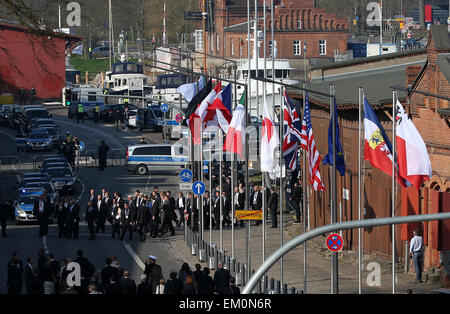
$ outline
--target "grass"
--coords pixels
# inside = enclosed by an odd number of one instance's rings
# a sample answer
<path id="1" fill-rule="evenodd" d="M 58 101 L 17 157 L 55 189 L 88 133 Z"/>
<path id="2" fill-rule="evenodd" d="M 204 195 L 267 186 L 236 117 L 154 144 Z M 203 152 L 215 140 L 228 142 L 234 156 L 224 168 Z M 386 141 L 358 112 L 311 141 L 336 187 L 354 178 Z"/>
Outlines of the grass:
<path id="1" fill-rule="evenodd" d="M 70 58 L 70 63 L 75 69 L 80 71 L 80 79 L 83 83 L 85 80 L 85 76 L 86 70 L 89 74 L 89 80 L 91 80 L 100 73 L 103 72 L 109 71 L 109 58 L 94 59 L 85 58 L 82 56 L 74 56 Z M 130 59 L 129 62 L 137 62 L 137 59 Z M 116 58 L 116 62 L 118 61 Z"/>

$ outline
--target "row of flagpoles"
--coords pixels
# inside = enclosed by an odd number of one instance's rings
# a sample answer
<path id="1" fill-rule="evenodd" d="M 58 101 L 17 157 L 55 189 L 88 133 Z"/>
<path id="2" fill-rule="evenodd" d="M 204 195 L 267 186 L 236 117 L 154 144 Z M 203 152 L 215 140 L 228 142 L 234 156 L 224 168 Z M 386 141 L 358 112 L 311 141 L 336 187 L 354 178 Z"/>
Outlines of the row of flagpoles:
<path id="1" fill-rule="evenodd" d="M 395 197 L 395 180 L 405 187 L 413 185 L 419 188 L 420 184 L 431 177 L 431 165 L 425 144 L 417 130 L 393 92 L 393 145 L 390 140 L 368 101 L 365 97 L 362 89 L 360 89 L 359 112 L 359 146 L 362 144 L 361 131 L 364 124 L 364 159 L 370 162 L 372 166 L 393 177 L 392 194 L 392 215 L 394 215 Z M 303 149 L 306 160 L 303 169 L 304 182 L 308 176 L 312 191 L 324 191 L 325 189 L 320 172 L 321 157 L 315 142 L 311 118 L 308 92 L 304 93 L 303 117 L 301 120 L 296 107 L 285 90 L 279 95 L 283 98 L 280 119 L 279 135 L 264 97 L 262 132 L 260 150 L 261 171 L 268 173 L 274 179 L 277 166 L 282 167 L 274 159 L 274 152 L 279 149 L 282 153 L 284 166 L 293 170 L 299 170 L 299 149 Z M 243 95 L 238 105 L 232 110 L 232 93 L 230 84 L 223 89 L 220 82 L 212 89 L 212 79 L 204 84 L 204 77 L 189 87 L 198 90 L 198 94 L 192 90 L 186 91 L 186 86 L 179 87 L 179 91 L 184 95 L 194 94 L 189 104 L 186 116 L 194 144 L 202 145 L 202 131 L 211 126 L 218 126 L 226 136 L 222 142 L 224 150 L 244 158 L 247 144 L 245 133 L 248 119 L 247 94 Z M 322 163 L 334 166 L 342 177 L 345 173 L 345 161 L 339 134 L 338 113 L 335 96 L 330 105 L 330 124 L 328 132 L 328 151 Z M 359 165 L 358 218 L 361 219 L 361 147 L 359 147 Z M 305 210 L 307 203 L 307 186 L 303 183 L 303 199 L 304 225 L 309 217 Z M 359 244 L 360 264 L 362 251 L 361 238 L 361 230 L 359 230 Z M 280 197 L 280 212 L 282 213 L 282 197 Z M 394 258 L 394 237 L 392 237 L 393 257 Z M 280 175 L 280 186 L 283 186 L 282 175 Z M 359 280 L 359 290 L 361 293 L 361 280 Z M 359 266 L 359 277 L 361 277 L 361 266 Z M 336 199 L 335 191 L 331 201 Z M 281 221 L 280 228 L 282 228 L 282 214 L 280 214 Z M 337 206 L 332 206 L 335 214 Z M 304 273 L 306 289 L 306 269 Z M 234 239 L 233 242 L 233 258 L 234 256 Z M 263 181 L 263 189 L 267 185 Z M 332 186 L 336 182 L 332 179 Z M 221 249 L 223 239 L 221 235 Z M 395 270 L 393 267 L 393 278 Z"/>

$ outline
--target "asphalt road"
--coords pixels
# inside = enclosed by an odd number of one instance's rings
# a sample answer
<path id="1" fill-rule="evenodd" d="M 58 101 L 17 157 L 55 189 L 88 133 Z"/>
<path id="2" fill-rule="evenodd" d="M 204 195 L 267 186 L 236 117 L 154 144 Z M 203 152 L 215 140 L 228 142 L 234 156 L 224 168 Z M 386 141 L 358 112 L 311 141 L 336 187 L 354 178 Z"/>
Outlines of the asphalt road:
<path id="1" fill-rule="evenodd" d="M 36 261 L 38 250 L 46 245 L 49 251 L 53 253 L 58 261 L 64 258 L 75 258 L 77 249 L 82 249 L 87 257 L 99 270 L 104 266 L 106 258 L 114 255 L 118 256 L 122 267 L 130 271 L 130 276 L 138 283 L 146 257 L 151 254 L 158 257 L 157 263 L 162 266 L 164 277 L 168 277 L 170 270 L 180 268 L 182 262 L 170 248 L 170 237 L 149 239 L 144 243 L 139 242 L 138 236 L 135 232 L 132 242 L 126 237 L 124 242 L 111 238 L 111 228 L 108 222 L 105 234 L 99 234 L 96 241 L 89 241 L 87 226 L 82 222 L 80 226 L 80 238 L 76 240 L 58 239 L 56 225 L 50 226 L 48 238 L 44 239 L 38 238 L 38 227 L 33 225 L 22 226 L 8 225 L 8 238 L 0 238 L 0 293 L 6 293 L 6 266 L 14 251 L 20 252 L 24 264 L 27 257 L 33 257 Z M 139 176 L 129 172 L 123 167 L 107 167 L 105 171 L 101 172 L 96 168 L 81 166 L 79 170 L 79 180 L 75 197 L 79 202 L 81 209 L 80 215 L 83 220 L 90 188 L 94 188 L 98 193 L 103 187 L 112 193 L 119 191 L 125 199 L 137 189 L 147 194 L 151 192 L 154 186 L 159 186 L 161 191 L 170 190 L 174 195 L 178 190 L 177 172 L 154 172 L 148 176 Z M 113 125 L 96 124 L 91 121 L 87 121 L 83 124 L 77 124 L 76 120 L 68 120 L 64 109 L 56 108 L 50 108 L 54 119 L 64 132 L 69 131 L 84 142 L 88 151 L 97 150 L 98 144 L 101 140 L 105 140 L 112 150 L 124 150 L 126 146 L 136 141 L 142 136 L 155 143 L 162 142 L 161 134 L 155 133 L 138 133 L 133 131 L 117 132 Z M 16 153 L 13 130 L 0 127 L 0 144 L 7 149 L 3 150 L 1 156 L 27 156 L 27 153 Z M 15 183 L 15 175 L 7 174 L 1 174 L 0 178 L 2 186 L 7 185 L 8 189 L 2 188 L 2 200 L 8 199 Z M 177 230 L 177 234 L 183 234 L 183 230 Z"/>

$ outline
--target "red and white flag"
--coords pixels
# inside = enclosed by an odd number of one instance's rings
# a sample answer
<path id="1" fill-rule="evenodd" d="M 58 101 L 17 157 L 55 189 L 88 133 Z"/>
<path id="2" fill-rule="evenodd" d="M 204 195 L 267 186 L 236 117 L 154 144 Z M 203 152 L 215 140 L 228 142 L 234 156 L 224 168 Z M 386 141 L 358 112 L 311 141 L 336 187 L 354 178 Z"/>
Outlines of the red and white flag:
<path id="1" fill-rule="evenodd" d="M 406 113 L 399 101 L 397 101 L 396 130 L 397 158 L 400 176 L 419 189 L 422 182 L 429 180 L 432 175 L 432 171 L 431 164 L 426 146 L 420 134 Z"/>
<path id="2" fill-rule="evenodd" d="M 270 114 L 267 105 L 266 99 L 264 99 L 264 110 L 262 126 L 262 134 L 260 155 L 261 161 L 261 172 L 267 172 L 272 174 L 275 172 L 277 164 L 275 164 L 273 159 L 275 150 L 279 147 L 279 136 L 273 121 L 270 116 Z"/>
<path id="3" fill-rule="evenodd" d="M 194 113 L 190 116 L 189 121 L 189 128 L 190 128 L 194 144 L 199 146 L 201 143 L 201 135 L 204 129 L 206 129 L 208 125 L 208 121 L 212 121 L 215 117 L 206 109 L 212 104 L 215 99 L 217 95 L 221 90 L 221 86 L 220 82 L 199 105 Z"/>
<path id="4" fill-rule="evenodd" d="M 220 126 L 224 133 L 227 134 L 230 123 L 232 119 L 231 111 L 232 95 L 231 84 L 228 84 L 216 97 L 212 104 L 207 108 L 208 112 L 206 118 L 207 127 L 212 126 Z"/>
<path id="5" fill-rule="evenodd" d="M 246 114 L 244 105 L 238 104 L 233 112 L 233 116 L 226 135 L 224 146 L 223 150 L 226 151 L 238 154 L 242 159 L 244 158 L 243 147 L 244 142 L 245 144 L 245 120 Z"/>

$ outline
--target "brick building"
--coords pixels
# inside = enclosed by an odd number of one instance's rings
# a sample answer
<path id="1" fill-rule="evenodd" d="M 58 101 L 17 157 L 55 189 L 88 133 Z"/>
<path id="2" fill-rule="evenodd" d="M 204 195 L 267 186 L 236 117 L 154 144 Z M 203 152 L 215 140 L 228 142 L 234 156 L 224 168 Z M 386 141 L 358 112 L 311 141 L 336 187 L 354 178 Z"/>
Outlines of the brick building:
<path id="1" fill-rule="evenodd" d="M 29 91 L 34 85 L 37 92 L 37 98 L 42 99 L 53 99 L 60 98 L 62 89 L 66 85 L 65 60 L 66 54 L 70 52 L 74 47 L 76 43 L 80 41 L 82 37 L 43 30 L 40 34 L 18 24 L 0 22 L 0 92 L 7 92 L 12 93 L 18 96 L 18 92 L 22 87 Z"/>
<path id="2" fill-rule="evenodd" d="M 423 188 L 419 190 L 409 188 L 402 191 L 402 215 L 419 214 L 426 214 L 450 211 L 450 108 L 449 101 L 412 92 L 407 94 L 407 108 L 412 120 L 425 141 L 429 152 L 433 173 L 432 179 L 424 184 Z M 423 91 L 441 96 L 450 97 L 450 43 L 447 25 L 436 25 L 431 27 L 427 52 L 427 63 L 421 68 L 411 66 L 407 68 L 406 86 L 414 90 Z M 424 243 L 426 247 L 425 268 L 438 266 L 441 252 L 450 251 L 450 221 L 442 221 L 404 226 L 402 233 L 402 239 L 410 238 L 413 229 L 418 227 L 422 230 L 424 237 Z"/>
<path id="3" fill-rule="evenodd" d="M 340 131 L 346 166 L 345 176 L 337 176 L 338 221 L 358 220 L 358 87 L 362 87 L 368 100 L 392 142 L 392 86 L 408 84 L 414 89 L 450 97 L 450 43 L 446 26 L 432 26 L 426 51 L 401 52 L 383 56 L 341 62 L 328 65 L 321 69 L 312 69 L 326 74 L 311 78 L 310 89 L 328 93 L 330 84 L 334 84 L 338 106 Z M 432 179 L 424 184 L 418 192 L 414 186 L 404 190 L 399 187 L 396 196 L 395 216 L 432 213 L 450 211 L 450 109 L 447 101 L 412 93 L 398 91 L 398 99 L 410 114 L 414 123 L 426 143 L 432 165 L 433 175 Z M 405 261 L 405 247 L 412 236 L 412 230 L 418 228 L 423 231 L 425 251 L 425 270 L 439 267 L 441 252 L 450 251 L 450 221 L 398 225 L 395 228 L 395 252 L 397 263 L 401 266 Z M 391 177 L 371 166 L 369 162 L 364 162 L 362 166 L 363 171 L 362 204 L 361 219 L 390 217 L 392 213 L 391 202 Z M 310 93 L 311 117 L 316 144 L 323 160 L 328 150 L 327 140 L 329 121 L 329 98 Z M 310 228 L 315 228 L 330 223 L 330 166 L 320 165 L 320 171 L 326 190 L 322 192 L 311 192 L 309 198 L 310 218 Z M 363 229 L 363 253 L 390 259 L 392 254 L 392 235 L 390 225 Z M 358 229 L 343 231 L 345 249 L 358 251 Z M 302 104 L 303 95 L 294 89 L 287 89 L 292 97 Z M 378 61 L 380 66 L 375 66 Z"/>
<path id="4" fill-rule="evenodd" d="M 299 59 L 303 58 L 303 44 L 306 40 L 307 46 L 306 58 L 313 59 L 313 63 L 333 59 L 335 52 L 346 53 L 347 49 L 348 26 L 346 19 L 338 18 L 333 14 L 327 13 L 324 9 L 316 8 L 314 0 L 306 0 L 304 1 L 275 1 L 274 16 L 274 39 L 278 58 Z M 213 14 L 211 29 L 207 29 L 207 52 L 214 55 L 235 59 L 247 58 L 247 0 L 218 0 L 213 2 L 211 10 Z M 270 1 L 266 1 L 266 8 L 267 46 L 266 55 L 270 56 L 271 44 L 271 26 Z M 263 0 L 259 0 L 258 14 L 259 18 L 258 29 L 262 31 L 264 26 L 263 15 Z M 255 18 L 254 1 L 251 0 L 251 20 Z M 264 54 L 261 41 L 260 58 Z M 199 5 L 202 7 L 202 0 Z"/>

